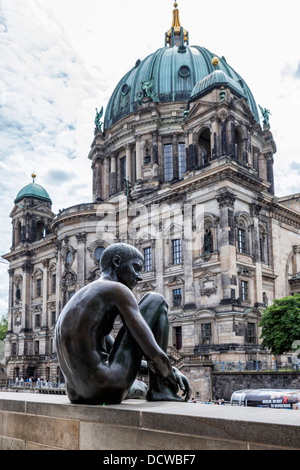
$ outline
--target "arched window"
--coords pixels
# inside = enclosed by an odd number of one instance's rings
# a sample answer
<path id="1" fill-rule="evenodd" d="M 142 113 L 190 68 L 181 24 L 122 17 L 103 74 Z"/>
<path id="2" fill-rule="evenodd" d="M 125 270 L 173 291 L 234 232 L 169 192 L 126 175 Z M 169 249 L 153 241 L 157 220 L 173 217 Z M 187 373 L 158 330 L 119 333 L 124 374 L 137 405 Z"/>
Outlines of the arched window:
<path id="1" fill-rule="evenodd" d="M 236 223 L 236 232 L 237 252 L 245 254 L 252 254 L 251 237 L 251 230 L 252 224 L 249 215 L 245 212 L 241 212 L 236 215 L 235 219 Z"/>
<path id="2" fill-rule="evenodd" d="M 71 251 L 67 251 L 66 256 L 66 262 L 67 264 L 71 264 L 72 260 L 72 255 Z"/>
<path id="3" fill-rule="evenodd" d="M 46 230 L 44 222 L 40 220 L 36 224 L 36 241 L 43 239 L 46 235 Z"/>
<path id="4" fill-rule="evenodd" d="M 16 226 L 16 230 L 15 234 L 16 236 L 15 240 L 15 244 L 17 244 L 21 243 L 22 239 L 22 227 L 20 219 L 18 222 L 17 220 Z"/>
<path id="5" fill-rule="evenodd" d="M 103 246 L 99 246 L 95 249 L 94 254 L 94 258 L 97 263 L 99 263 L 103 252 L 105 248 Z"/>
<path id="6" fill-rule="evenodd" d="M 199 166 L 203 166 L 208 163 L 211 159 L 211 153 L 210 134 L 210 130 L 206 127 L 200 134 L 198 143 L 199 145 L 199 154 L 200 152 L 199 159 Z"/>
<path id="7" fill-rule="evenodd" d="M 235 142 L 234 155 L 237 160 L 241 162 L 243 162 L 243 153 L 242 138 L 240 130 L 237 127 L 235 130 Z"/>

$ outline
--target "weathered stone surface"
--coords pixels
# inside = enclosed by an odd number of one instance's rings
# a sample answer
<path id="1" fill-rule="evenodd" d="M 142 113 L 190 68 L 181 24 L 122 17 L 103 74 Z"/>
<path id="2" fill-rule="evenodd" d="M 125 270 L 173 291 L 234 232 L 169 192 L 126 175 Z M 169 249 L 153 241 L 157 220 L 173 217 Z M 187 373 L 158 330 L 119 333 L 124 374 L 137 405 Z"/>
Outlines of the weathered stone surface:
<path id="1" fill-rule="evenodd" d="M 25 444 L 29 441 L 37 444 L 46 445 L 63 449 L 68 449 L 73 450 L 78 449 L 79 435 L 79 421 L 56 418 L 45 416 L 32 415 L 25 413 L 15 413 L 3 411 L 1 413 L 1 437 L 23 441 Z"/>
<path id="2" fill-rule="evenodd" d="M 208 405 L 197 403 L 147 402 L 140 400 L 127 400 L 120 405 L 102 406 L 71 405 L 65 396 L 25 394 L 15 395 L 11 393 L 1 393 L 0 408 L 0 450 L 10 449 L 53 450 L 64 449 L 97 450 L 235 450 L 300 449 L 300 425 L 299 412 L 295 410 L 266 409 Z M 25 407 L 23 412 L 6 411 L 22 407 L 22 403 Z"/>

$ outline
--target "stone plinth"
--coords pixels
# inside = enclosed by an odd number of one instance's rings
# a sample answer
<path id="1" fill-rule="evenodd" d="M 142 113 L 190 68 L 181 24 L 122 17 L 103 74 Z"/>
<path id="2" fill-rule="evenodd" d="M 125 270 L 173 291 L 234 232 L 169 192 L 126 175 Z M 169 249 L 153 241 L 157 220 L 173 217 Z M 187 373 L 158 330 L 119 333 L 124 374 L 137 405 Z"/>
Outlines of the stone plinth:
<path id="1" fill-rule="evenodd" d="M 46 395 L 35 393 L 0 392 L 0 450 L 23 449 L 39 450 L 43 449 L 96 450 L 224 450 L 283 449 L 300 449 L 300 412 L 296 410 L 282 410 L 223 406 L 193 403 L 158 402 L 151 403 L 140 400 L 128 400 L 119 405 L 99 406 L 71 405 L 65 395 Z"/>

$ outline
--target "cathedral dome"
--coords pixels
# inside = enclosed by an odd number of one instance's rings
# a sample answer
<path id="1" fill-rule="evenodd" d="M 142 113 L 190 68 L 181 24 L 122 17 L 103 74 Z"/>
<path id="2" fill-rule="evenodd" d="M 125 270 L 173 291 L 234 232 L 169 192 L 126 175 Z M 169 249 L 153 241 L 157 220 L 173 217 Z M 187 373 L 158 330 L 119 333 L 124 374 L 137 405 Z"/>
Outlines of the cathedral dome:
<path id="1" fill-rule="evenodd" d="M 33 178 L 33 182 L 27 185 L 20 190 L 14 202 L 16 203 L 22 200 L 23 198 L 28 197 L 33 197 L 33 198 L 52 203 L 52 202 L 49 195 L 45 189 L 40 185 L 34 182 Z M 31 175 L 34 176 L 35 179 L 35 175 Z"/>
<path id="2" fill-rule="evenodd" d="M 214 70 L 213 72 L 205 77 L 196 84 L 191 94 L 190 100 L 195 99 L 206 93 L 215 87 L 222 88 L 220 87 L 226 86 L 230 88 L 241 97 L 247 98 L 247 94 L 245 93 L 243 84 L 236 81 L 227 75 L 224 71 L 220 70 Z"/>
<path id="3" fill-rule="evenodd" d="M 141 61 L 137 61 L 135 65 L 119 82 L 112 94 L 105 113 L 104 128 L 107 129 L 124 117 L 137 110 L 141 102 L 142 88 L 143 83 L 148 83 L 151 88 L 151 100 L 157 103 L 188 101 L 196 85 L 207 77 L 216 77 L 212 60 L 216 55 L 203 47 L 182 44 L 164 47 L 151 54 Z M 247 101 L 256 121 L 260 122 L 256 103 L 250 89 L 243 79 L 227 62 L 225 58 L 221 56 L 218 63 L 219 79 L 222 71 L 227 76 L 226 80 L 237 89 Z"/>

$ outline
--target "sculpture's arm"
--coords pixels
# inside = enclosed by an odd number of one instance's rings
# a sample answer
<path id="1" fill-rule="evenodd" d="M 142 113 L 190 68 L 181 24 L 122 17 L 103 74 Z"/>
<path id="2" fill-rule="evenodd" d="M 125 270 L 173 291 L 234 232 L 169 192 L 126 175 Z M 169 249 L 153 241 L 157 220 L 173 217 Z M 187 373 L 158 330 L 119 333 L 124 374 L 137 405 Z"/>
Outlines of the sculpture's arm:
<path id="1" fill-rule="evenodd" d="M 167 356 L 157 343 L 153 334 L 150 328 L 140 313 L 139 307 L 135 298 L 130 290 L 125 286 L 118 283 L 118 292 L 115 293 L 116 305 L 117 306 L 124 324 L 128 329 L 133 337 L 140 347 L 146 359 L 149 366 L 154 372 L 163 377 L 168 377 L 176 383 L 172 368 L 172 367 Z"/>

